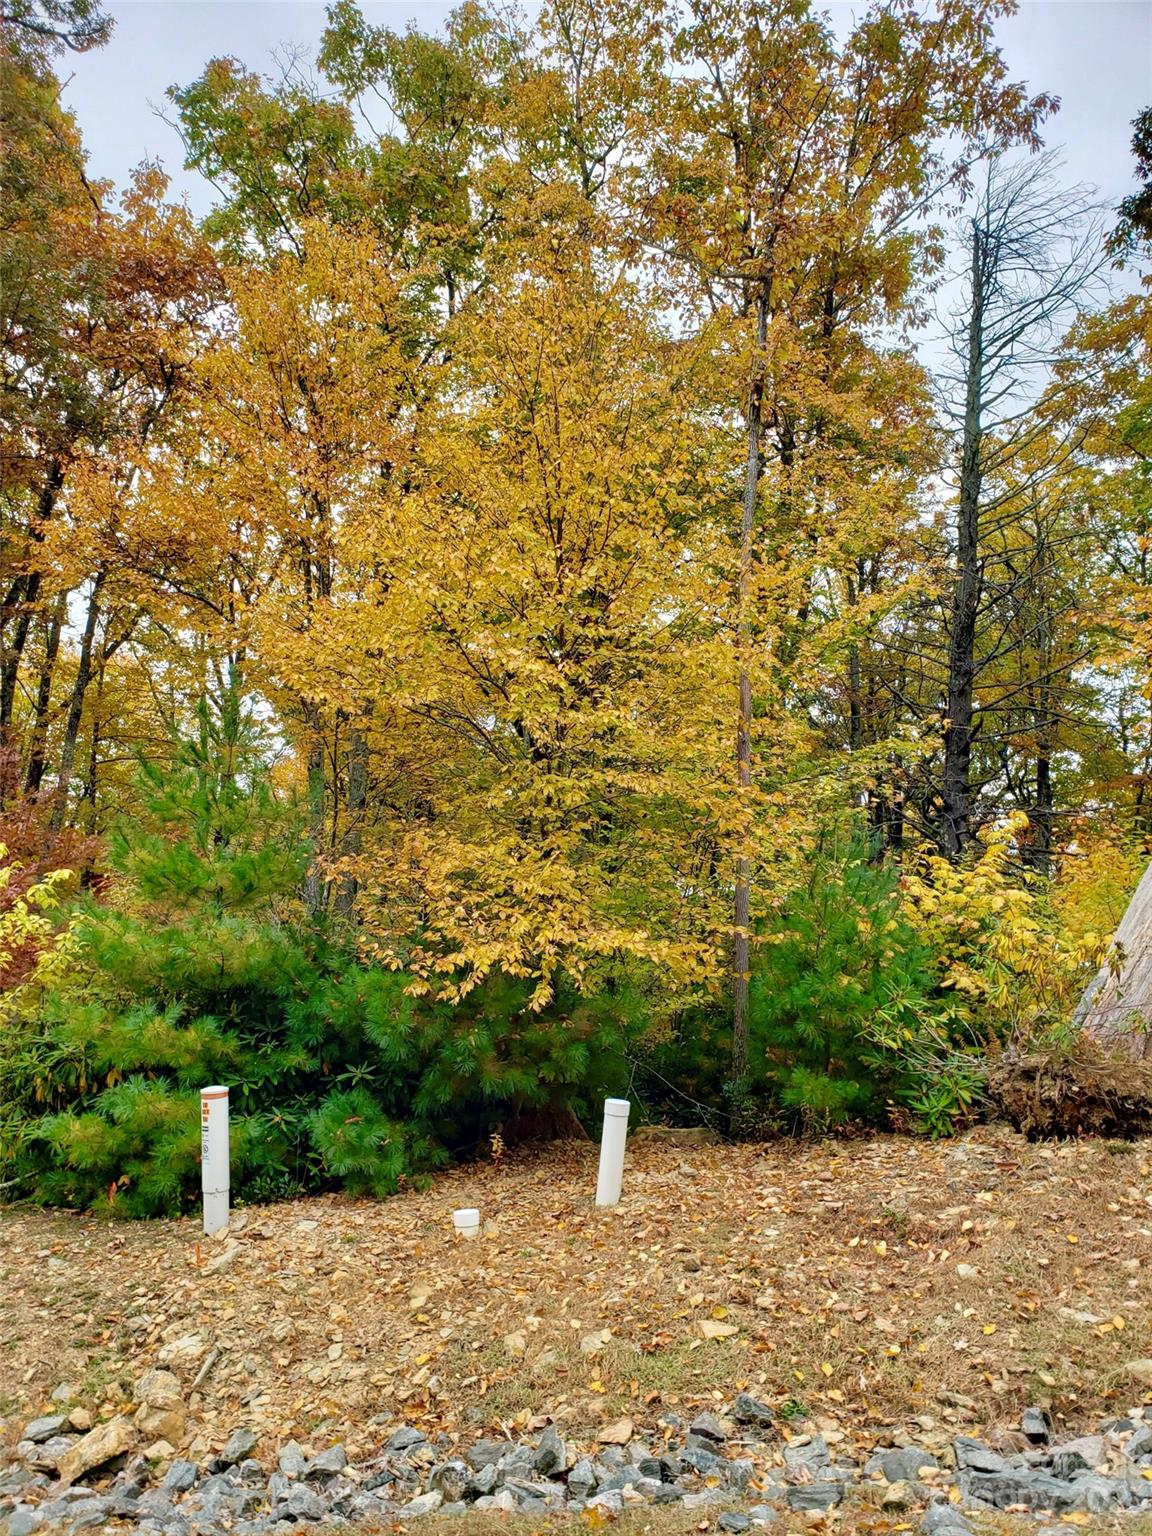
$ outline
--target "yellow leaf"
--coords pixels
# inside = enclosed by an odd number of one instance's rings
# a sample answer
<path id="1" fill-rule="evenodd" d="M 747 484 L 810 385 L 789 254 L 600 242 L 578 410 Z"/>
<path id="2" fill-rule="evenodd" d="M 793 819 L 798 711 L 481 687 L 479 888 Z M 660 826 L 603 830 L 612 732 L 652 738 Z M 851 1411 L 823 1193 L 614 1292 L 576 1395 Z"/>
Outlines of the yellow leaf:
<path id="1" fill-rule="evenodd" d="M 822 1373 L 825 1377 L 830 1377 L 833 1373 L 833 1368 L 829 1362 L 822 1363 L 820 1368 Z"/>

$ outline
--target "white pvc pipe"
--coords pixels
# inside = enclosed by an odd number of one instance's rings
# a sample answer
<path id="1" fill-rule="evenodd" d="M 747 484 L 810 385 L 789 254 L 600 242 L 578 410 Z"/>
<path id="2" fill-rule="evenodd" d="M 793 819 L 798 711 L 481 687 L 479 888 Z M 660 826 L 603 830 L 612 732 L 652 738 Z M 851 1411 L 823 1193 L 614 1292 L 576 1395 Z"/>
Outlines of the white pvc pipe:
<path id="1" fill-rule="evenodd" d="M 605 1100 L 602 1139 L 595 1205 L 605 1207 L 614 1206 L 620 1201 L 630 1102 L 622 1099 L 610 1098 Z"/>
<path id="2" fill-rule="evenodd" d="M 229 1088 L 217 1085 L 201 1089 L 201 1148 L 204 1234 L 210 1236 L 227 1226 L 229 1221 L 230 1182 L 229 1131 Z"/>
<path id="3" fill-rule="evenodd" d="M 453 1211 L 453 1220 L 456 1233 L 461 1237 L 470 1239 L 479 1236 L 481 1231 L 480 1211 L 476 1208 L 462 1208 Z"/>

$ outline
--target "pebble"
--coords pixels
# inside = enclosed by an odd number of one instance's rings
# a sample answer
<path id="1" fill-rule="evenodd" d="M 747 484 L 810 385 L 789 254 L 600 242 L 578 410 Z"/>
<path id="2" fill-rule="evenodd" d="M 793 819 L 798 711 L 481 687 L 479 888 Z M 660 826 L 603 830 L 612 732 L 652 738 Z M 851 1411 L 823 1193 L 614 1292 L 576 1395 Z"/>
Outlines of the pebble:
<path id="1" fill-rule="evenodd" d="M 36 1468 L 57 1439 L 69 1448 L 82 1442 L 52 1434 L 54 1415 L 26 1427 L 17 1465 L 0 1469 L 0 1536 L 93 1530 L 114 1520 L 131 1520 L 144 1536 L 280 1536 L 293 1522 L 386 1525 L 435 1513 L 442 1517 L 475 1509 L 537 1517 L 584 1510 L 611 1517 L 632 1507 L 676 1504 L 731 1536 L 777 1525 L 786 1511 L 816 1524 L 846 1497 L 862 1476 L 865 1496 L 925 1536 L 971 1536 L 973 1527 L 956 1503 L 940 1501 L 949 1485 L 974 1511 L 1025 1507 L 1040 1516 L 1114 1517 L 1131 1508 L 1152 1509 L 1152 1484 L 1141 1479 L 1136 1462 L 1152 1456 L 1152 1426 L 1137 1409 L 1129 1420 L 1107 1422 L 1098 1433 L 1051 1446 L 1039 1434 L 1050 1422 L 1040 1409 L 1023 1414 L 1020 1431 L 1000 1431 L 994 1447 L 963 1435 L 953 1442 L 957 1473 L 899 1428 L 860 1468 L 852 1463 L 843 1431 L 797 1435 L 779 1453 L 769 1406 L 738 1393 L 726 1415 L 703 1410 L 688 1425 L 667 1411 L 651 1434 L 633 1427 L 626 1444 L 600 1443 L 592 1455 L 573 1452 L 554 1423 L 533 1440 L 482 1440 L 466 1447 L 403 1424 L 353 1473 L 343 1444 L 330 1445 L 311 1460 L 294 1440 L 281 1446 L 272 1473 L 251 1454 L 260 1439 L 249 1427 L 234 1430 L 220 1455 L 204 1464 L 180 1457 L 159 1468 L 139 1454 L 113 1462 L 94 1487 L 64 1487 Z M 1035 1516 L 1020 1523 L 1021 1536 L 1039 1536 Z M 742 1454 L 729 1459 L 723 1451 L 730 1435 Z M 762 1502 L 743 1506 L 750 1487 Z M 833 1463 L 828 1439 L 840 1448 Z"/>

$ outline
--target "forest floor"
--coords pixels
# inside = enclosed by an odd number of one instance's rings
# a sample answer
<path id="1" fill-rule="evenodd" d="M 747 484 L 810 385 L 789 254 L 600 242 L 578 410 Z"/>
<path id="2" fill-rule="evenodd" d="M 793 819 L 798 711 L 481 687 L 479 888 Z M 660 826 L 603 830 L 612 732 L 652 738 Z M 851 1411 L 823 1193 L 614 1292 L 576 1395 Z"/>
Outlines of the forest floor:
<path id="1" fill-rule="evenodd" d="M 605 1212 L 592 1206 L 597 1149 L 585 1142 L 514 1153 L 442 1174 L 429 1188 L 380 1202 L 328 1196 L 236 1212 L 229 1232 L 204 1241 L 193 1219 L 144 1223 L 10 1207 L 0 1210 L 0 1442 L 9 1441 L 62 1382 L 98 1416 L 127 1411 L 142 1372 L 165 1364 L 184 1380 L 189 1424 L 179 1450 L 195 1460 L 210 1456 L 240 1423 L 258 1432 L 269 1449 L 292 1437 L 317 1450 L 339 1439 L 354 1462 L 377 1451 L 387 1427 L 402 1422 L 467 1440 L 535 1430 L 551 1418 L 575 1441 L 625 1417 L 644 1427 L 669 1408 L 683 1415 L 727 1401 L 741 1388 L 772 1404 L 783 1427 L 816 1431 L 850 1454 L 906 1442 L 941 1450 L 957 1432 L 996 1441 L 1031 1403 L 1047 1406 L 1060 1433 L 1075 1434 L 1152 1397 L 1128 1364 L 1152 1356 L 1152 1142 L 1031 1145 L 1001 1127 L 982 1127 L 953 1143 L 897 1139 L 737 1147 L 634 1138 L 620 1206 Z M 453 1236 L 452 1209 L 479 1205 L 486 1231 L 472 1243 Z"/>

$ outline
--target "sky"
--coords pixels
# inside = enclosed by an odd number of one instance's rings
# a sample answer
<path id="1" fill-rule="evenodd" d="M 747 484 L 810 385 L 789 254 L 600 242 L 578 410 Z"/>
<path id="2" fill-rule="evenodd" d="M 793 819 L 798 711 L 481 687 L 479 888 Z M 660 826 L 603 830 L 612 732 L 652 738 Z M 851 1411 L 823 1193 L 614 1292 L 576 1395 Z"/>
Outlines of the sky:
<path id="1" fill-rule="evenodd" d="M 285 46 L 314 54 L 325 20 L 323 0 L 112 0 L 106 5 L 117 25 L 107 47 L 63 61 L 72 74 L 64 97 L 77 116 L 89 152 L 91 173 L 123 185 L 135 165 L 145 158 L 158 158 L 172 177 L 174 194 L 186 196 L 197 214 L 210 207 L 212 191 L 197 175 L 182 170 L 182 147 L 176 132 L 158 117 L 167 86 L 192 81 L 210 58 L 230 54 L 251 68 L 276 73 L 275 54 Z M 1068 180 L 1096 185 L 1105 201 L 1113 205 L 1132 188 L 1131 120 L 1152 101 L 1152 0 L 1023 0 L 1016 15 L 1001 22 L 997 37 L 1013 77 L 1061 97 L 1061 110 L 1045 131 L 1048 145 L 1062 148 Z M 413 20 L 426 29 L 435 29 L 451 7 L 451 0 L 370 0 L 362 6 L 370 21 L 400 29 Z M 824 5 L 839 30 L 857 8 L 844 0 Z"/>

